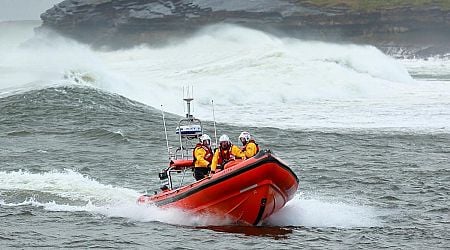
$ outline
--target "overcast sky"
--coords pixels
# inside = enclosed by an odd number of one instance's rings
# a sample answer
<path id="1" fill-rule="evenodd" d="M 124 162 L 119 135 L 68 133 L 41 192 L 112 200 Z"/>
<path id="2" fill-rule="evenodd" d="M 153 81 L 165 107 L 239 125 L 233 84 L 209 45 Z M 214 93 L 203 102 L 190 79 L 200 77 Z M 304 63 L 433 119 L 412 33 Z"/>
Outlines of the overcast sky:
<path id="1" fill-rule="evenodd" d="M 0 0 L 0 21 L 21 20 L 40 20 L 40 14 L 54 5 L 62 1 L 63 0 Z"/>

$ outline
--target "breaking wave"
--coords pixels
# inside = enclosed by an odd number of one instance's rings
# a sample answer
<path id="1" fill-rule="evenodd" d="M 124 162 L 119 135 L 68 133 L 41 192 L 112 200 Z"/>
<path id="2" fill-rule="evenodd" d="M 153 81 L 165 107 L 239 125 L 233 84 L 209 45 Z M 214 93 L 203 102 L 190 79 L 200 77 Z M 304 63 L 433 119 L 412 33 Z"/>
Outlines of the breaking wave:
<path id="1" fill-rule="evenodd" d="M 194 86 L 194 113 L 198 118 L 212 120 L 211 101 L 214 100 L 218 121 L 245 126 L 270 126 L 283 128 L 379 128 L 448 129 L 448 100 L 450 96 L 450 85 L 445 82 L 427 82 L 414 80 L 401 62 L 387 56 L 373 46 L 346 45 L 278 38 L 260 31 L 230 25 L 219 25 L 206 28 L 188 40 L 161 48 L 142 46 L 127 50 L 113 51 L 93 51 L 89 47 L 61 37 L 50 39 L 42 34 L 35 37 L 24 45 L 1 48 L 0 70 L 4 76 L 0 80 L 0 97 L 40 88 L 65 85 L 76 85 L 97 88 L 158 108 L 163 105 L 164 110 L 183 116 L 182 87 L 187 85 Z M 241 119 L 228 119 L 238 113 Z"/>

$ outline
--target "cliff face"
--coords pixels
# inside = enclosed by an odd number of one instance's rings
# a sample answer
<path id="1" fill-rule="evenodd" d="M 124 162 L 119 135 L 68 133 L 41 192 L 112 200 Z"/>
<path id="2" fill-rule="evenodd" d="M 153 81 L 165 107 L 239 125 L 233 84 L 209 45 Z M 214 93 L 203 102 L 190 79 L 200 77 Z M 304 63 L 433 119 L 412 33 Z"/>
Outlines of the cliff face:
<path id="1" fill-rule="evenodd" d="M 187 35 L 208 24 L 228 23 L 241 25 L 287 36 L 309 39 L 346 41 L 372 44 L 390 53 L 420 56 L 450 53 L 450 11 L 435 5 L 381 9 L 364 12 L 356 11 L 344 6 L 330 8 L 314 6 L 303 1 L 281 0 L 261 0 L 255 1 L 225 0 L 66 0 L 41 15 L 43 27 L 52 29 L 83 42 L 96 46 L 125 47 L 143 43 L 158 45 L 164 44 L 168 38 Z"/>

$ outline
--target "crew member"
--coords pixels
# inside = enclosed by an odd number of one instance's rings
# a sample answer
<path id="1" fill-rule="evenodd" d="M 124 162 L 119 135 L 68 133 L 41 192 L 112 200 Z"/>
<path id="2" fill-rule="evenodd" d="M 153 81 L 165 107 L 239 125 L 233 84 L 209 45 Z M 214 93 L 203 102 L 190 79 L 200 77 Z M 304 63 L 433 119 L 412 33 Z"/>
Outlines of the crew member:
<path id="1" fill-rule="evenodd" d="M 224 134 L 219 139 L 219 146 L 220 147 L 215 150 L 211 165 L 211 173 L 214 174 L 216 169 L 216 168 L 223 169 L 224 169 L 225 164 L 237 158 L 245 159 L 245 155 L 244 154 L 240 149 L 240 148 L 232 144 L 228 136 Z"/>
<path id="2" fill-rule="evenodd" d="M 211 147 L 211 139 L 207 134 L 203 134 L 200 138 L 200 142 L 196 144 L 196 146 L 193 152 L 194 164 L 194 176 L 196 180 L 198 180 L 202 179 L 206 176 L 207 176 L 210 170 L 210 167 L 213 156 L 213 153 Z"/>
<path id="3" fill-rule="evenodd" d="M 244 131 L 240 134 L 239 139 L 243 145 L 242 149 L 241 149 L 247 159 L 252 157 L 258 153 L 259 152 L 259 148 L 258 144 L 256 144 L 255 140 L 252 138 L 249 132 Z"/>

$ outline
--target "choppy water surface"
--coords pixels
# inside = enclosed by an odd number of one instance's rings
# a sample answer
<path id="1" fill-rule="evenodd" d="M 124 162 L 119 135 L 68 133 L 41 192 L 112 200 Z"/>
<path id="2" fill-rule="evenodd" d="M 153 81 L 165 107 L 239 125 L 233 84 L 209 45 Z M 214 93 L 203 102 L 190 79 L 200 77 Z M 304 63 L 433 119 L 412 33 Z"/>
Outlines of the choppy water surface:
<path id="1" fill-rule="evenodd" d="M 0 194 L 0 248 L 70 247 L 129 248 L 233 248 L 238 249 L 345 248 L 445 248 L 449 245 L 450 143 L 450 85 L 448 61 L 442 59 L 395 61 L 371 47 L 330 44 L 278 39 L 259 32 L 235 27 L 214 27 L 183 43 L 162 49 L 140 48 L 115 52 L 97 52 L 62 38 L 50 47 L 40 39 L 19 47 L 33 25 L 3 24 L 3 30 L 12 36 L 0 47 L 0 139 Z M 242 129 L 252 131 L 262 148 L 270 148 L 290 165 L 300 179 L 300 186 L 296 196 L 283 210 L 269 218 L 262 227 L 244 227 L 227 225 L 212 218 L 189 216 L 180 211 L 138 206 L 134 202 L 141 193 L 159 188 L 158 171 L 166 165 L 166 151 L 159 105 L 174 114 L 167 114 L 168 130 L 172 133 L 183 110 L 181 100 L 181 85 L 194 84 L 194 112 L 204 119 L 209 133 L 213 132 L 210 100 L 215 99 L 219 133 L 227 133 L 236 141 Z M 169 139 L 174 146 L 177 138 L 171 133 Z"/>

